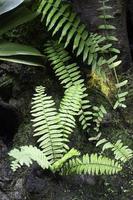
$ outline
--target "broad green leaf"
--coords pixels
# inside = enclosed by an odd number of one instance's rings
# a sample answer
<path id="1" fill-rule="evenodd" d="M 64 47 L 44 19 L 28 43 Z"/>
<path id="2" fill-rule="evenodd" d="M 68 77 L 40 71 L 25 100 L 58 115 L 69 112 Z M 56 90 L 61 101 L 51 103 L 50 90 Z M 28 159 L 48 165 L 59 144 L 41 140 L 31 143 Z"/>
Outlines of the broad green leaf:
<path id="1" fill-rule="evenodd" d="M 30 46 L 19 44 L 8 42 L 0 42 L 0 60 L 12 62 L 24 64 L 36 66 L 43 66 L 43 59 L 41 59 L 45 56 L 43 55 L 36 49 Z"/>
<path id="2" fill-rule="evenodd" d="M 8 14 L 0 16 L 0 35 L 1 35 L 14 28 L 18 26 L 19 25 L 23 24 L 34 19 L 38 14 L 34 12 L 30 11 L 30 10 L 23 6 L 12 12 L 9 12 Z"/>
<path id="3" fill-rule="evenodd" d="M 14 9 L 19 6 L 19 5 L 23 3 L 24 0 L 0 0 L 0 15 L 1 15 Z"/>
<path id="4" fill-rule="evenodd" d="M 0 57 L 0 60 L 3 61 L 16 63 L 21 64 L 33 66 L 39 66 L 43 67 L 44 65 L 42 59 L 40 57 L 28 56 L 10 56 L 8 57 Z"/>
<path id="5" fill-rule="evenodd" d="M 36 49 L 30 46 L 16 43 L 9 42 L 5 41 L 7 42 L 2 41 L 1 43 L 0 41 L 0 56 L 7 56 L 22 55 L 28 55 L 35 56 L 39 56 L 43 57 L 44 55 L 42 54 Z"/>

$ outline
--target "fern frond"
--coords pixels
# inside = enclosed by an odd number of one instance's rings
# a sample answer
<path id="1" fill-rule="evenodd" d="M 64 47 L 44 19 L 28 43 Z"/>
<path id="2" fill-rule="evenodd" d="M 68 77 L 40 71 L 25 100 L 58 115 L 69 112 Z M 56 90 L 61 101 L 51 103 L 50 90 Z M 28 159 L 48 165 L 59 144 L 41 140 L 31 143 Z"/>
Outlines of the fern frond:
<path id="1" fill-rule="evenodd" d="M 94 110 L 93 115 L 93 122 L 95 122 L 96 126 L 95 128 L 94 126 L 94 130 L 97 132 L 99 132 L 100 127 L 101 123 L 102 122 L 104 117 L 107 113 L 107 112 L 102 104 L 100 107 L 94 106 L 93 109 Z"/>
<path id="2" fill-rule="evenodd" d="M 62 44 L 58 44 L 57 42 L 53 41 L 48 41 L 45 46 L 45 48 L 44 52 L 47 56 L 48 59 L 52 65 L 56 75 L 59 79 L 64 88 L 68 88 L 73 85 L 81 84 L 82 85 L 84 81 L 85 80 L 81 79 L 81 74 L 79 68 L 76 63 L 71 63 L 71 57 L 70 57 L 68 52 L 64 49 Z"/>
<path id="3" fill-rule="evenodd" d="M 62 157 L 63 153 L 65 153 L 65 149 L 63 148 L 64 142 L 64 140 L 59 117 L 57 111 L 55 107 L 55 103 L 52 98 L 51 96 L 47 96 L 47 94 L 43 92 L 45 91 L 44 87 L 40 86 L 39 86 L 37 87 L 36 88 L 36 93 L 32 99 L 32 105 L 31 114 L 33 118 L 32 120 L 34 129 L 34 136 L 36 136 L 40 138 L 36 141 L 39 143 L 39 147 L 41 147 L 43 152 L 47 157 L 51 164 L 57 160 Z"/>
<path id="4" fill-rule="evenodd" d="M 73 127 L 74 129 L 76 125 L 75 120 L 75 116 L 78 115 L 79 111 L 81 107 L 81 102 L 82 92 L 81 87 L 77 85 L 78 86 L 72 86 L 65 91 L 65 95 L 60 104 L 59 112 L 59 116 L 61 120 L 61 125 L 63 130 L 64 136 L 62 137 L 67 138 L 68 138 L 71 133 L 73 132 Z"/>
<path id="5" fill-rule="evenodd" d="M 62 157 L 62 158 L 55 162 L 52 166 L 52 171 L 57 171 L 61 170 L 61 169 L 64 164 L 65 163 L 70 159 L 74 157 L 76 157 L 80 155 L 80 152 L 73 148 L 74 149 L 72 149 Z"/>
<path id="6" fill-rule="evenodd" d="M 109 4 L 106 4 L 110 1 L 100 0 L 99 3 L 103 5 L 97 10 L 99 10 L 101 14 L 100 14 L 99 18 L 103 20 L 103 24 L 99 26 L 99 29 L 103 30 L 103 33 L 105 37 L 105 39 L 104 43 L 108 45 L 113 43 L 113 45 L 106 49 L 105 53 L 109 54 L 109 56 L 106 56 L 106 63 L 109 69 L 112 70 L 112 74 L 113 73 L 116 80 L 117 84 L 115 84 L 116 89 L 117 93 L 116 96 L 116 100 L 113 108 L 116 109 L 119 107 L 124 108 L 126 108 L 125 102 L 126 98 L 127 92 L 122 92 L 124 91 L 120 88 L 123 86 L 123 82 L 125 84 L 128 82 L 124 81 L 120 83 L 117 74 L 116 67 L 121 66 L 119 65 L 123 62 L 121 60 L 117 60 L 118 55 L 120 52 L 118 49 L 113 47 L 114 46 L 114 42 L 116 42 L 119 40 L 109 32 L 117 28 L 111 24 L 110 23 L 110 19 L 114 18 L 113 17 L 109 11 L 110 10 L 113 8 L 107 5 Z M 111 56 L 111 58 L 107 58 Z M 104 46 L 106 46 L 105 44 Z"/>
<path id="7" fill-rule="evenodd" d="M 58 32 L 59 39 L 59 43 L 63 40 L 65 44 L 64 46 L 65 48 L 69 45 L 70 41 L 73 47 L 73 51 L 76 51 L 76 55 L 78 56 L 82 54 L 83 60 L 84 61 L 85 61 L 90 65 L 97 57 L 97 52 L 100 51 L 100 44 L 106 39 L 102 36 L 97 34 L 89 34 L 84 24 L 81 24 L 79 17 L 77 17 L 76 13 L 72 11 L 69 4 L 60 0 L 50 1 L 52 0 L 42 0 L 38 9 L 38 13 L 42 13 L 42 22 L 45 18 L 47 28 L 48 30 L 52 30 L 54 35 Z"/>
<path id="8" fill-rule="evenodd" d="M 100 11 L 101 15 L 100 13 L 99 18 L 103 20 L 103 24 L 99 25 L 98 29 L 99 28 L 101 30 L 107 31 L 107 36 L 106 34 L 105 40 L 108 42 L 113 42 L 118 41 L 118 39 L 110 33 L 109 35 L 108 32 L 109 31 L 114 30 L 117 28 L 114 25 L 110 24 L 110 20 L 114 18 L 115 17 L 110 14 L 112 13 L 108 13 L 113 9 L 111 6 L 106 5 L 107 1 L 103 0 L 98 2 L 102 4 L 102 6 L 97 10 Z M 114 48 L 108 48 L 108 51 L 113 52 L 114 52 Z M 120 53 L 118 49 L 115 49 L 118 51 L 114 53 Z"/>
<path id="9" fill-rule="evenodd" d="M 115 109 L 118 107 L 126 108 L 128 106 L 125 105 L 126 97 L 128 94 L 127 90 L 126 92 L 122 92 L 121 88 L 126 85 L 127 85 L 128 81 L 129 80 L 125 80 L 121 82 L 116 84 L 116 88 L 118 89 L 118 92 L 116 96 L 117 100 L 114 106 L 114 110 Z"/>
<path id="10" fill-rule="evenodd" d="M 15 171 L 22 166 L 25 165 L 29 167 L 33 162 L 34 161 L 38 163 L 43 169 L 48 169 L 50 167 L 50 163 L 48 162 L 47 158 L 41 150 L 36 147 L 34 147 L 30 145 L 31 146 L 22 146 L 19 151 L 19 149 L 14 149 L 9 152 L 9 157 L 10 155 L 13 159 L 13 161 L 11 163 L 11 167 L 13 171 Z"/>
<path id="11" fill-rule="evenodd" d="M 110 142 L 109 142 L 105 139 L 101 139 L 103 140 L 98 141 L 96 146 L 103 145 L 102 150 L 103 151 L 107 150 L 108 149 L 112 149 L 110 150 L 114 153 L 115 157 L 116 160 L 120 160 L 125 163 L 127 161 L 133 157 L 133 152 L 128 146 L 124 146 L 121 140 L 119 140 L 114 144 Z"/>
<path id="12" fill-rule="evenodd" d="M 110 159 L 106 157 L 100 156 L 102 155 L 98 156 L 97 154 L 91 154 L 90 157 L 87 153 L 85 156 L 84 154 L 82 158 L 73 158 L 68 161 L 62 168 L 62 174 L 70 175 L 73 174 L 88 174 L 95 175 L 93 174 L 99 175 L 106 174 L 108 175 L 115 174 L 122 170 L 122 168 L 118 162 Z"/>
<path id="13" fill-rule="evenodd" d="M 80 85 L 83 92 L 81 106 L 79 121 L 80 121 L 83 128 L 84 129 L 88 129 L 90 125 L 90 121 L 92 118 L 92 113 L 90 110 L 90 106 L 91 108 L 90 102 L 88 99 L 88 95 L 86 92 L 87 89 L 84 83 L 84 81 L 81 77 L 81 74 L 79 68 L 76 63 L 72 63 L 71 58 L 69 55 L 69 53 L 63 48 L 62 44 L 58 44 L 57 42 L 50 41 L 49 40 L 45 46 L 45 50 L 44 51 L 47 56 L 48 59 L 51 63 L 53 67 L 53 69 L 60 82 L 63 86 L 66 89 L 74 85 Z"/>

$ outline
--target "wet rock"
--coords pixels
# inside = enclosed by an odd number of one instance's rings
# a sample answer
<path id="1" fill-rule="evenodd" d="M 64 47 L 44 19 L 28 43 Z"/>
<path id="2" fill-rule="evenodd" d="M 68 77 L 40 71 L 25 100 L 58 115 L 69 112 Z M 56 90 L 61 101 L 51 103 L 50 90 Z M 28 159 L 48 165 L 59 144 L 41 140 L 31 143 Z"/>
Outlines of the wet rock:
<path id="1" fill-rule="evenodd" d="M 18 116 L 16 111 L 14 107 L 3 101 L 0 101 L 0 136 L 6 145 L 8 146 L 12 143 L 13 137 L 17 131 L 19 123 Z M 0 148 L 2 149 L 1 150 L 3 151 L 4 146 Z M 1 142 L 0 145 L 2 146 Z"/>
<path id="2" fill-rule="evenodd" d="M 95 187 L 97 182 L 97 181 L 94 176 L 67 176 L 63 176 L 63 177 L 56 174 L 55 175 L 52 173 L 48 171 L 44 171 L 36 168 L 34 168 L 29 174 L 26 179 L 26 188 L 31 200 L 50 200 L 48 199 L 55 200 L 68 200 L 75 199 L 82 200 L 80 199 L 87 200 L 92 200 L 91 195 L 93 195 L 89 193 L 88 189 L 93 189 L 95 184 Z"/>
<path id="3" fill-rule="evenodd" d="M 18 178 L 12 190 L 13 191 L 11 191 L 8 193 L 11 199 L 12 200 L 26 200 L 27 199 L 27 195 L 24 187 L 24 177 L 22 178 Z"/>
<path id="4" fill-rule="evenodd" d="M 24 173 L 22 176 L 21 172 L 17 174 L 18 173 L 13 173 L 10 167 L 10 163 L 9 158 L 7 155 L 9 151 L 9 150 L 2 140 L 0 140 L 0 200 L 22 200 L 27 199 L 27 197 L 24 186 L 25 177 Z"/>
<path id="5" fill-rule="evenodd" d="M 11 200 L 9 198 L 4 192 L 0 191 L 0 199 L 3 200 Z"/>

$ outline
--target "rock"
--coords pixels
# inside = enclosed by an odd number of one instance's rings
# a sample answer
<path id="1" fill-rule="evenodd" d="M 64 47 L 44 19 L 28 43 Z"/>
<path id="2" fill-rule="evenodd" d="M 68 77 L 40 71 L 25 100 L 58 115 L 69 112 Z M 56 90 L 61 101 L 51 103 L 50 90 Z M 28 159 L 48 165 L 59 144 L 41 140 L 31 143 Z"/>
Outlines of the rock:
<path id="1" fill-rule="evenodd" d="M 8 147 L 12 142 L 13 137 L 17 131 L 18 125 L 19 122 L 17 113 L 14 107 L 3 101 L 0 101 L 0 123 L 1 121 L 0 126 L 0 136 L 1 138 Z"/>
<path id="2" fill-rule="evenodd" d="M 0 200 L 10 200 L 8 196 L 3 192 L 0 190 Z"/>
<path id="3" fill-rule="evenodd" d="M 12 191 L 9 192 L 9 197 L 10 195 L 11 200 L 26 200 L 27 198 L 26 192 L 24 186 L 24 178 L 18 178 L 14 186 Z"/>
<path id="4" fill-rule="evenodd" d="M 92 200 L 91 197 L 91 193 L 90 195 L 89 190 L 95 186 L 96 187 L 97 180 L 96 180 L 94 176 L 63 176 L 63 177 L 56 174 L 55 175 L 52 173 L 48 171 L 43 171 L 36 168 L 34 168 L 29 174 L 26 179 L 26 188 L 31 200 L 47 200 L 51 199 L 52 200 L 68 200 L 75 199 L 82 200 L 80 199 L 87 200 Z"/>

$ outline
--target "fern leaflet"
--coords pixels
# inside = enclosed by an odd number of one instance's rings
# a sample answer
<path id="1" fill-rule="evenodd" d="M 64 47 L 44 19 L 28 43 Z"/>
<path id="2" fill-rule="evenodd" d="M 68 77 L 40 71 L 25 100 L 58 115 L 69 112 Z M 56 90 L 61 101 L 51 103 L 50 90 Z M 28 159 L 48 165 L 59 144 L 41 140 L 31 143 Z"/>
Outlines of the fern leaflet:
<path id="1" fill-rule="evenodd" d="M 115 161 L 108 158 L 101 156 L 96 155 L 98 154 L 91 154 L 90 157 L 87 153 L 85 156 L 84 154 L 82 158 L 73 158 L 68 161 L 62 168 L 62 174 L 68 174 L 66 175 L 75 174 L 90 174 L 94 175 L 94 174 L 98 175 L 107 174 L 109 175 L 117 173 L 122 170 L 122 168 L 119 163 Z"/>
<path id="2" fill-rule="evenodd" d="M 124 146 L 121 140 L 118 140 L 115 144 L 111 144 L 113 143 L 107 141 L 106 139 L 103 139 L 99 141 L 98 142 L 96 146 L 103 145 L 102 150 L 103 151 L 105 151 L 107 149 L 112 149 L 110 150 L 114 153 L 116 161 L 117 160 L 122 160 L 120 161 L 125 162 L 127 161 L 133 157 L 133 151 L 131 149 L 130 150 L 128 146 Z"/>

